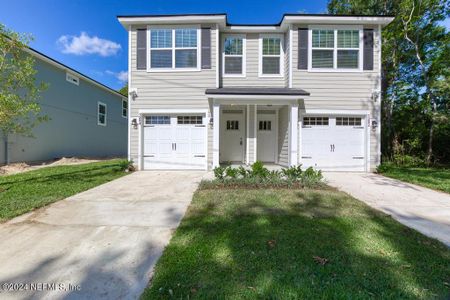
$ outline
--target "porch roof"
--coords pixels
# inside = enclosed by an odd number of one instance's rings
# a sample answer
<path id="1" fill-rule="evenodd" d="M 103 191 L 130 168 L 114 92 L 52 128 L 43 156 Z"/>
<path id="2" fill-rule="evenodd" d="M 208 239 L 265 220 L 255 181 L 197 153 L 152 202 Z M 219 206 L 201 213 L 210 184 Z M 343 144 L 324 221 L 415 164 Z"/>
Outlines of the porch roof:
<path id="1" fill-rule="evenodd" d="M 226 87 L 224 88 L 206 89 L 205 94 L 208 95 L 266 95 L 277 96 L 275 95 L 284 96 L 308 96 L 311 94 L 304 90 L 296 88 L 275 88 L 253 87 Z"/>

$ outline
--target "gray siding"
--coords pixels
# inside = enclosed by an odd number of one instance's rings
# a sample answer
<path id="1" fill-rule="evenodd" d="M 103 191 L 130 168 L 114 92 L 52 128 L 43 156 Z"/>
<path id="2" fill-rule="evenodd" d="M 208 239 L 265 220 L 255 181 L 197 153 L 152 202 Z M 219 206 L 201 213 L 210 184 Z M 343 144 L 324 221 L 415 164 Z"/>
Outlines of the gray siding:
<path id="1" fill-rule="evenodd" d="M 47 160 L 55 158 L 76 156 L 89 157 L 125 157 L 127 152 L 127 119 L 122 117 L 122 98 L 96 86 L 81 78 L 78 86 L 66 81 L 66 72 L 46 62 L 36 59 L 37 82 L 47 82 L 49 86 L 40 99 L 41 112 L 50 117 L 50 121 L 39 124 L 33 130 L 33 137 L 11 136 L 8 144 L 10 162 L 29 162 Z M 97 126 L 97 101 L 107 104 L 107 126 Z M 0 162 L 4 163 L 3 141 L 1 141 Z"/>
<path id="2" fill-rule="evenodd" d="M 289 87 L 289 75 L 290 77 L 289 70 L 290 70 L 289 61 L 290 53 L 289 55 L 291 45 L 291 41 L 289 39 L 289 31 L 288 31 L 284 34 L 285 46 L 284 65 L 284 85 L 285 87 Z"/>
<path id="3" fill-rule="evenodd" d="M 372 118 L 377 118 L 380 110 L 380 101 L 374 102 L 372 99 L 372 94 L 378 87 L 380 78 L 379 61 L 380 42 L 378 28 L 373 26 L 374 32 L 374 69 L 369 71 L 357 72 L 310 72 L 298 69 L 298 46 L 293 47 L 292 51 L 293 81 L 293 88 L 300 88 L 305 90 L 311 94 L 305 99 L 303 104 L 305 109 L 368 110 Z M 381 142 L 376 130 L 371 130 L 370 139 L 370 161 L 372 169 L 379 163 L 378 143 Z M 298 27 L 294 27 L 293 38 L 292 45 L 298 45 Z"/>
<path id="4" fill-rule="evenodd" d="M 267 87 L 286 87 L 285 77 L 259 77 L 259 33 L 245 33 L 246 39 L 246 77 L 230 77 L 222 76 L 222 69 L 220 73 L 221 75 L 221 87 L 239 86 L 249 86 L 256 87 L 254 86 Z M 221 56 L 223 52 L 223 39 L 224 33 L 221 33 Z"/>
<path id="5" fill-rule="evenodd" d="M 278 140 L 278 163 L 284 166 L 288 166 L 289 162 L 288 156 L 289 154 L 289 145 L 288 147 L 289 139 L 289 106 L 283 106 L 279 111 L 279 117 Z"/>
<path id="6" fill-rule="evenodd" d="M 205 95 L 205 89 L 216 87 L 216 29 L 214 26 L 211 31 L 211 62 L 212 68 L 189 72 L 184 71 L 164 72 L 150 72 L 136 69 L 136 29 L 140 27 L 133 27 L 131 31 L 131 63 L 129 71 L 131 72 L 131 83 L 130 88 L 136 88 L 138 96 L 131 104 L 130 118 L 139 117 L 139 110 L 145 109 L 164 108 L 188 108 L 209 109 L 208 99 Z M 131 129 L 130 136 L 130 154 L 133 161 L 138 162 L 139 144 L 139 140 L 138 129 Z M 208 161 L 212 161 L 212 147 L 209 147 Z"/>
<path id="7" fill-rule="evenodd" d="M 247 150 L 248 154 L 248 164 L 253 164 L 256 160 L 257 146 L 256 135 L 257 137 L 256 126 L 256 119 L 257 115 L 256 114 L 257 110 L 256 105 L 249 105 L 248 108 L 248 115 L 247 113 L 248 118 L 247 122 L 248 122 L 247 142 L 248 148 Z"/>

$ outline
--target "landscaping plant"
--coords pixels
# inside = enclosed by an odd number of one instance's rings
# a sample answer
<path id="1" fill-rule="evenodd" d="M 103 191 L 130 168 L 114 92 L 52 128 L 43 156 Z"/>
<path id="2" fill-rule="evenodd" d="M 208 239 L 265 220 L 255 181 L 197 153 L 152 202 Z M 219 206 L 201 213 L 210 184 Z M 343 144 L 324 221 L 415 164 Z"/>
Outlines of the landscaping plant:
<path id="1" fill-rule="evenodd" d="M 311 188 L 323 186 L 323 177 L 320 170 L 317 171 L 310 167 L 304 171 L 302 170 L 301 165 L 281 169 L 280 171 L 276 170 L 268 170 L 261 161 L 257 161 L 248 168 L 241 166 L 234 168 L 232 166 L 222 167 L 216 167 L 214 170 L 215 179 L 211 181 L 202 181 L 202 188 L 231 186 L 240 187 L 306 187 Z"/>

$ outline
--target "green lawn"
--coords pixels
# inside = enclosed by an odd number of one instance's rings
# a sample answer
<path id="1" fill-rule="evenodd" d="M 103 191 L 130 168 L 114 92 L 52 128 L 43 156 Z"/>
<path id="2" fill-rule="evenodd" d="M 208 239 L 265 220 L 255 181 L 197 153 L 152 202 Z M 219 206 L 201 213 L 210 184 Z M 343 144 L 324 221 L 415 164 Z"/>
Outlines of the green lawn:
<path id="1" fill-rule="evenodd" d="M 62 199 L 125 175 L 124 169 L 128 163 L 124 160 L 116 159 L 107 161 L 78 165 L 48 167 L 19 174 L 0 177 L 0 222 L 10 219 L 14 217 Z"/>
<path id="2" fill-rule="evenodd" d="M 383 165 L 380 169 L 380 173 L 386 176 L 401 180 L 407 182 L 424 186 L 433 189 L 442 191 L 450 194 L 450 168 L 435 168 L 413 167 L 401 167 L 390 165 Z"/>
<path id="3" fill-rule="evenodd" d="M 156 266 L 154 276 L 142 299 L 354 299 L 415 299 L 446 298 L 450 293 L 450 250 L 440 243 L 402 225 L 383 213 L 378 212 L 346 194 L 332 190 L 257 189 L 253 190 L 236 189 L 197 190 L 187 213 Z"/>

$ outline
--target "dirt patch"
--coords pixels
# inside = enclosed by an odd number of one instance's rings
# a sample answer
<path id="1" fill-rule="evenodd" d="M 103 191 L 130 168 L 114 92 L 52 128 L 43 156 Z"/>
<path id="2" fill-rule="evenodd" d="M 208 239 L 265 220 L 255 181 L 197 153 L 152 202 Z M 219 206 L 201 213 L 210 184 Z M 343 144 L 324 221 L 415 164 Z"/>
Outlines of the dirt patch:
<path id="1" fill-rule="evenodd" d="M 29 164 L 23 162 L 19 163 L 14 163 L 4 166 L 0 166 L 0 176 L 4 175 L 8 175 L 20 173 L 41 168 L 50 166 L 71 165 L 84 164 L 88 163 L 97 162 L 105 159 L 82 158 L 72 157 L 67 158 L 62 156 L 62 158 L 54 160 L 35 163 Z M 112 158 L 107 158 L 110 159 Z"/>

